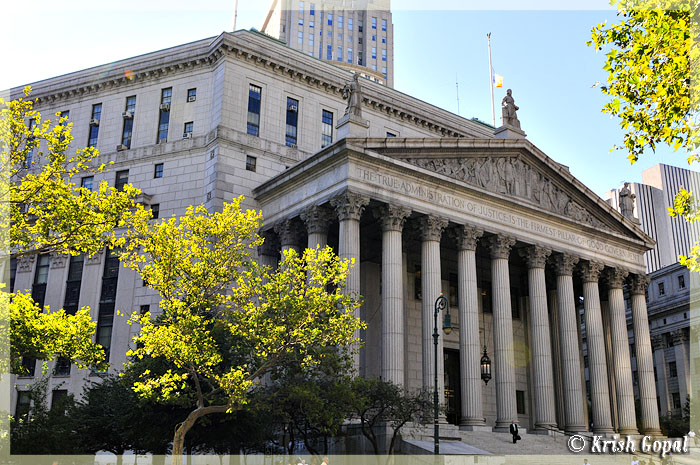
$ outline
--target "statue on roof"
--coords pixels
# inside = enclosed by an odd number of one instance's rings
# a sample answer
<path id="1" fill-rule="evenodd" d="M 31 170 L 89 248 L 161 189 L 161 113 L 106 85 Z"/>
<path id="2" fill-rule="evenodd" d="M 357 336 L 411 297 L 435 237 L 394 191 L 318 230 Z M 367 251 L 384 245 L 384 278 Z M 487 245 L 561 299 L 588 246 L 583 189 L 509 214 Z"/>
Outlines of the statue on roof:
<path id="1" fill-rule="evenodd" d="M 353 80 L 346 84 L 342 91 L 343 100 L 344 99 L 348 100 L 344 115 L 353 115 L 361 118 L 361 108 L 362 98 L 361 89 L 359 81 L 359 73 L 353 73 Z"/>
<path id="2" fill-rule="evenodd" d="M 619 200 L 620 210 L 623 216 L 629 219 L 634 219 L 634 202 L 636 195 L 632 193 L 629 187 L 629 182 L 625 182 L 622 188 L 619 192 Z"/>
<path id="3" fill-rule="evenodd" d="M 520 108 L 515 104 L 512 94 L 512 90 L 508 88 L 507 94 L 502 101 L 502 121 L 504 126 L 511 126 L 520 129 L 520 123 L 517 117 L 516 111 Z"/>

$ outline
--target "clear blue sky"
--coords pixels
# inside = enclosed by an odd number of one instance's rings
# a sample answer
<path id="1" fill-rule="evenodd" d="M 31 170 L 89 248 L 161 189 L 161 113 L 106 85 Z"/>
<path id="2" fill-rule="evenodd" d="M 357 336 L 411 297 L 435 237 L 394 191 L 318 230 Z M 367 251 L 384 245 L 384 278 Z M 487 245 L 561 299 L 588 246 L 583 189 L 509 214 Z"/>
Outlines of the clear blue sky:
<path id="1" fill-rule="evenodd" d="M 455 82 L 459 81 L 460 115 L 491 122 L 491 114 L 486 33 L 492 32 L 492 54 L 494 71 L 505 77 L 504 88 L 495 90 L 497 125 L 500 117 L 499 107 L 506 88 L 512 88 L 522 127 L 531 141 L 553 159 L 570 167 L 572 173 L 599 195 L 625 181 L 641 181 L 641 171 L 659 162 L 686 167 L 685 155 L 665 149 L 647 155 L 631 167 L 623 151 L 608 152 L 613 145 L 622 143 L 622 134 L 617 121 L 599 112 L 606 99 L 592 84 L 607 79 L 602 67 L 604 55 L 585 45 L 593 26 L 604 21 L 615 22 L 615 11 L 532 11 L 422 10 L 424 2 L 392 3 L 395 35 L 395 89 L 450 111 L 457 112 Z M 0 35 L 3 71 L 0 75 L 0 90 L 216 35 L 233 28 L 233 0 L 194 3 L 177 0 L 126 0 L 104 7 L 87 0 L 61 2 L 31 1 L 32 11 L 23 11 L 21 1 L 3 9 L 5 19 Z M 268 0 L 239 0 L 238 29 L 260 28 Z M 459 8 L 466 3 L 445 4 L 447 8 Z M 430 8 L 436 8 L 441 2 L 430 2 Z"/>

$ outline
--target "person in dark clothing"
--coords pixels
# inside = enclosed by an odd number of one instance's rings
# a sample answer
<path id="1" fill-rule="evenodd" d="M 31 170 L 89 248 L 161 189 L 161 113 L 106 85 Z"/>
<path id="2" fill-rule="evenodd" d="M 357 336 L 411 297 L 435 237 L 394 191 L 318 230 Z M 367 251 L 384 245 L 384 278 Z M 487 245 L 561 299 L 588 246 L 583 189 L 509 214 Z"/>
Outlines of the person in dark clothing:
<path id="1" fill-rule="evenodd" d="M 512 435 L 514 445 L 518 440 L 522 439 L 521 438 L 518 433 L 518 427 L 515 420 L 513 420 L 509 428 L 510 434 Z"/>

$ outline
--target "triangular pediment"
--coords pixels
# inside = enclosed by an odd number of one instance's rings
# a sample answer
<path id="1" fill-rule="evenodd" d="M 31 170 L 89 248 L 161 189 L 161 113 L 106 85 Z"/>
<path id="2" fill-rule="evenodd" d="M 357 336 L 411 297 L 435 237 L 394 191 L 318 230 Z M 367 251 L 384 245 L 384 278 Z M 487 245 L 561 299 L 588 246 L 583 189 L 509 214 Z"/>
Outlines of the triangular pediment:
<path id="1" fill-rule="evenodd" d="M 565 166 L 555 162 L 526 140 L 452 139 L 453 143 L 446 143 L 446 139 L 438 139 L 432 142 L 428 139 L 405 139 L 374 145 L 367 140 L 366 148 L 422 169 L 459 181 L 478 191 L 503 199 L 508 199 L 540 211 L 556 215 L 603 232 L 612 232 L 650 244 L 654 243 L 635 223 L 625 218 L 576 179 Z"/>

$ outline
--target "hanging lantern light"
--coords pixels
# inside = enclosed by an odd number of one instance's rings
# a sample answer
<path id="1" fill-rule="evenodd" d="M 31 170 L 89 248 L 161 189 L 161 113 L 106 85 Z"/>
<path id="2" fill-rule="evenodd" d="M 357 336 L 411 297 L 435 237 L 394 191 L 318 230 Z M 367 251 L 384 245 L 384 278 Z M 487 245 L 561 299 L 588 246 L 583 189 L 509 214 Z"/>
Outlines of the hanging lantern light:
<path id="1" fill-rule="evenodd" d="M 487 386 L 489 380 L 492 378 L 491 371 L 491 361 L 487 353 L 487 349 L 484 345 L 483 354 L 480 364 L 481 364 L 481 378 Z"/>

